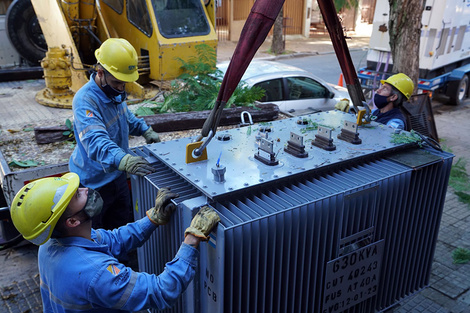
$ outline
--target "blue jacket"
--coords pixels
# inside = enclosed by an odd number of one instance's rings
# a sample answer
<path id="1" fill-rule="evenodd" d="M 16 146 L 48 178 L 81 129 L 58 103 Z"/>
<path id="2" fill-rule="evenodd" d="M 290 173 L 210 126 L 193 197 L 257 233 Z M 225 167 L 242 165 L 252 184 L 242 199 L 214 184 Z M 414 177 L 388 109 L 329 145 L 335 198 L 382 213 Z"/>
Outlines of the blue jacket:
<path id="1" fill-rule="evenodd" d="M 187 287 L 194 276 L 199 253 L 197 249 L 183 243 L 176 256 L 171 262 L 167 263 L 163 273 L 157 276 L 143 272 L 135 272 L 119 263 L 116 257 L 123 254 L 132 249 L 142 245 L 150 236 L 156 227 L 148 218 L 144 218 L 112 231 L 101 230 L 92 230 L 92 241 L 81 237 L 69 237 L 57 239 L 52 238 L 39 248 L 38 258 L 40 277 L 40 288 L 44 312 L 75 312 L 79 310 L 83 312 L 100 312 L 137 311 L 148 308 L 164 309 L 172 306 L 180 295 Z"/>
<path id="2" fill-rule="evenodd" d="M 94 81 L 95 73 L 90 79 L 76 94 L 73 100 L 74 130 L 77 143 L 69 162 L 69 170 L 78 174 L 82 185 L 95 189 L 103 186 L 120 176 L 122 172 L 117 170 L 121 160 L 129 151 L 129 135 L 141 136 L 149 127 L 143 120 L 136 118 L 134 114 L 128 110 L 126 102 L 116 105 L 110 100 Z"/>
<path id="3" fill-rule="evenodd" d="M 373 121 L 375 116 L 375 121 L 392 127 L 395 128 L 405 130 L 406 128 L 406 120 L 399 108 L 393 108 L 393 109 L 384 113 L 382 113 L 377 109 L 372 112 Z"/>

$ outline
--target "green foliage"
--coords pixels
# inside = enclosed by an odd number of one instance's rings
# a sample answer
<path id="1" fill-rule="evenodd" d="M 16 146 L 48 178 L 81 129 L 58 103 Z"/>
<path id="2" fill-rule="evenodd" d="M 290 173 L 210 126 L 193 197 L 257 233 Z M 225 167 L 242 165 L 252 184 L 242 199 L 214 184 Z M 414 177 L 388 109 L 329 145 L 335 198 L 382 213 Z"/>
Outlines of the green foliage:
<path id="1" fill-rule="evenodd" d="M 415 142 L 420 143 L 422 140 L 420 136 L 416 134 L 415 130 L 411 130 L 409 134 L 405 132 L 402 132 L 398 134 L 392 134 L 391 137 L 391 143 L 398 144 L 414 143 Z"/>
<path id="2" fill-rule="evenodd" d="M 43 162 L 39 163 L 36 161 L 32 159 L 23 161 L 13 159 L 13 160 L 8 163 L 9 166 L 12 167 L 24 168 L 35 167 L 39 165 L 43 165 L 45 163 Z"/>
<path id="3" fill-rule="evenodd" d="M 319 126 L 325 127 L 330 129 L 334 130 L 335 128 L 331 126 L 317 123 L 318 122 L 314 122 L 309 118 L 302 118 L 297 121 L 298 124 L 304 125 L 306 126 L 299 131 L 303 134 L 304 134 L 311 131 L 317 130 Z"/>
<path id="4" fill-rule="evenodd" d="M 217 57 L 216 50 L 209 46 L 205 44 L 195 45 L 195 48 L 197 55 L 189 58 L 187 62 L 180 58 L 176 58 L 182 65 L 181 67 L 185 74 L 193 76 L 205 74 L 205 75 L 213 73 L 216 69 L 215 65 Z"/>
<path id="5" fill-rule="evenodd" d="M 135 115 L 140 116 L 146 116 L 153 115 L 157 113 L 158 113 L 160 106 L 154 107 L 148 107 L 140 106 L 136 111 Z M 157 105 L 157 103 L 154 104 Z"/>
<path id="6" fill-rule="evenodd" d="M 453 263 L 456 264 L 464 264 L 469 262 L 470 260 L 470 250 L 463 248 L 456 248 L 452 253 Z"/>
<path id="7" fill-rule="evenodd" d="M 340 12 L 342 10 L 357 8 L 359 3 L 359 0 L 334 0 L 334 4 L 337 11 L 338 12 Z"/>
<path id="8" fill-rule="evenodd" d="M 462 158 L 459 158 L 456 163 L 452 166 L 450 174 L 449 184 L 454 190 L 460 201 L 469 205 L 470 205 L 470 195 L 468 192 L 470 189 L 470 180 L 468 175 L 466 171 L 466 160 Z"/>
<path id="9" fill-rule="evenodd" d="M 73 139 L 74 141 L 74 136 L 73 125 L 70 119 L 66 119 L 65 124 L 65 126 L 69 129 L 62 133 L 63 135 L 69 137 L 69 139 Z"/>
<path id="10" fill-rule="evenodd" d="M 136 115 L 140 116 L 160 113 L 173 112 L 183 112 L 209 110 L 214 107 L 223 77 L 222 72 L 215 68 L 216 58 L 216 50 L 205 44 L 195 46 L 198 55 L 190 58 L 187 62 L 178 57 L 178 59 L 182 64 L 184 72 L 178 79 L 171 82 L 170 90 L 164 97 L 164 103 L 158 103 L 154 102 L 155 106 L 142 108 L 136 110 Z M 225 107 L 240 106 L 254 106 L 254 102 L 260 99 L 264 96 L 264 90 L 256 87 L 250 88 L 243 82 L 234 90 L 233 94 L 227 103 Z"/>

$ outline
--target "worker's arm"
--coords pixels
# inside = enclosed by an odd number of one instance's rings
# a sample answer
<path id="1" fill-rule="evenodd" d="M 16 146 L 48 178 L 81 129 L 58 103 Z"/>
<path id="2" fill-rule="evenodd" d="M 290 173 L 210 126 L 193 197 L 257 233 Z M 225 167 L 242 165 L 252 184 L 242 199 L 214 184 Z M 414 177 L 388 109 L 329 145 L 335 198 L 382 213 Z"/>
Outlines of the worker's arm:
<path id="1" fill-rule="evenodd" d="M 147 144 L 156 143 L 161 141 L 159 137 L 158 133 L 157 133 L 143 121 L 143 119 L 135 117 L 135 115 L 129 110 L 127 110 L 127 117 L 129 126 L 130 134 L 137 136 L 140 135 L 144 137 L 146 141 Z"/>
<path id="2" fill-rule="evenodd" d="M 88 299 L 96 306 L 101 306 L 130 311 L 137 311 L 149 308 L 162 309 L 172 307 L 194 277 L 198 254 L 197 248 L 200 242 L 207 239 L 210 232 L 220 219 L 216 212 L 210 207 L 205 206 L 198 212 L 185 232 L 185 239 L 176 256 L 171 262 L 167 263 L 163 272 L 157 276 L 145 273 L 137 273 L 119 263 L 110 261 L 104 263 L 90 285 Z"/>
<path id="3" fill-rule="evenodd" d="M 166 264 L 162 273 L 158 275 L 150 274 L 143 272 L 136 272 L 120 263 L 111 261 L 103 263 L 100 269 L 90 283 L 87 294 L 88 301 L 92 303 L 94 307 L 101 307 L 112 308 L 131 312 L 151 308 L 163 309 L 168 308 L 175 304 L 177 300 L 187 287 L 193 278 L 195 273 L 199 253 L 197 249 L 183 242 L 174 259 Z"/>
<path id="4" fill-rule="evenodd" d="M 403 121 L 403 120 L 395 118 L 390 120 L 385 124 L 388 126 L 392 127 L 396 129 L 400 129 L 403 130 L 405 129 L 405 125 Z"/>
<path id="5" fill-rule="evenodd" d="M 162 188 L 158 190 L 154 207 L 150 208 L 146 213 L 147 216 L 134 223 L 131 223 L 111 231 L 99 230 L 93 231 L 92 238 L 97 242 L 108 246 L 110 251 L 114 256 L 119 257 L 127 254 L 127 252 L 141 246 L 150 236 L 157 226 L 167 224 L 170 220 L 176 208 L 176 207 L 172 200 L 178 197 L 178 194 L 171 192 L 169 188 Z"/>
<path id="6" fill-rule="evenodd" d="M 131 135 L 138 136 L 144 136 L 145 133 L 149 134 L 153 133 L 157 134 L 152 130 L 152 128 L 148 126 L 142 118 L 138 118 L 128 109 L 126 104 L 125 103 L 121 104 L 126 107 L 126 115 L 129 127 L 129 132 Z M 147 138 L 146 139 L 148 142 Z"/>

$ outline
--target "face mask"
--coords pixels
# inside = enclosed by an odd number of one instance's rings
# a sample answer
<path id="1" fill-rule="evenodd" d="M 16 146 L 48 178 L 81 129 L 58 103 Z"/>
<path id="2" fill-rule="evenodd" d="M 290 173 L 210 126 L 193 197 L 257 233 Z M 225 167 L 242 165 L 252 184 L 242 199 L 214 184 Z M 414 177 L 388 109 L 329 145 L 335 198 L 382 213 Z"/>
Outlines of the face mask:
<path id="1" fill-rule="evenodd" d="M 384 108 L 389 102 L 387 99 L 389 96 L 383 96 L 376 93 L 374 96 L 374 103 L 377 108 L 380 109 Z"/>
<path id="2" fill-rule="evenodd" d="M 104 86 L 101 82 L 101 87 L 106 96 L 114 102 L 112 103 L 118 104 L 122 103 L 127 97 L 127 93 L 124 91 L 126 90 L 120 91 L 112 87 L 108 84 L 106 80 L 106 76 L 104 76 L 105 80 L 105 84 Z"/>
<path id="3" fill-rule="evenodd" d="M 101 211 L 103 206 L 103 201 L 99 193 L 93 189 L 89 188 L 88 189 L 87 201 L 85 205 L 82 209 L 71 216 L 70 217 L 78 215 L 83 212 L 85 213 L 85 219 L 81 220 L 81 223 L 84 223 L 88 221 L 99 214 L 100 214 Z"/>
<path id="4" fill-rule="evenodd" d="M 86 214 L 90 219 L 97 215 L 101 212 L 103 205 L 103 201 L 100 195 L 96 190 L 89 188 L 88 189 L 87 202 L 82 210 L 84 210 Z"/>

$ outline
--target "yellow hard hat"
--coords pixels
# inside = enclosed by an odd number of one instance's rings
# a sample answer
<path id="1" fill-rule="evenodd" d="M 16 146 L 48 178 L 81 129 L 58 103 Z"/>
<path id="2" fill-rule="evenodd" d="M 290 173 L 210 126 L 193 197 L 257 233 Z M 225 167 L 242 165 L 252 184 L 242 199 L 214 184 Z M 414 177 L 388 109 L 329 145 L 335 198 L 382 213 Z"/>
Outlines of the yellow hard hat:
<path id="1" fill-rule="evenodd" d="M 406 75 L 402 73 L 398 73 L 389 77 L 385 80 L 381 80 L 381 84 L 387 83 L 391 85 L 401 92 L 408 100 L 412 94 L 414 89 L 414 84 L 412 80 Z"/>
<path id="2" fill-rule="evenodd" d="M 60 177 L 56 177 L 44 178 L 31 182 L 26 185 L 18 192 L 13 200 L 11 207 L 11 217 L 14 225 L 24 238 L 37 245 L 42 245 L 50 238 L 58 220 L 67 207 L 69 203 L 79 186 L 79 178 L 77 174 L 73 173 L 68 173 Z"/>
<path id="3" fill-rule="evenodd" d="M 138 60 L 137 52 L 134 48 L 127 40 L 119 38 L 109 38 L 95 51 L 95 56 L 98 62 L 113 76 L 120 81 L 129 82 L 134 82 L 140 77 L 137 70 Z"/>

